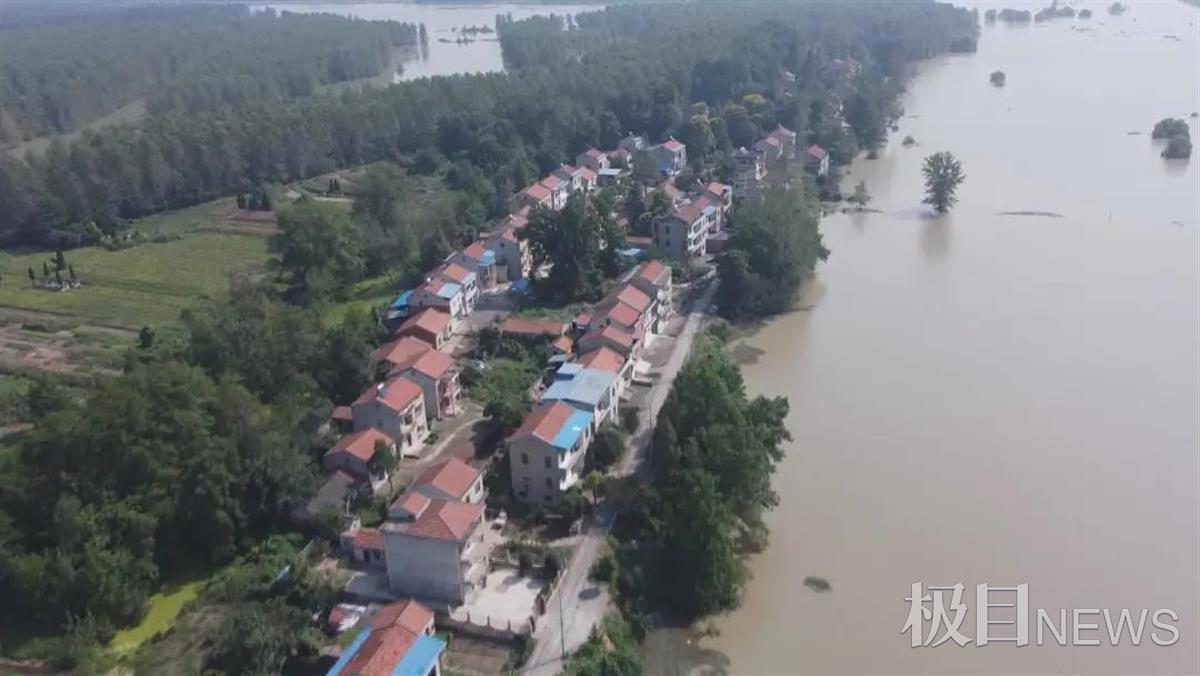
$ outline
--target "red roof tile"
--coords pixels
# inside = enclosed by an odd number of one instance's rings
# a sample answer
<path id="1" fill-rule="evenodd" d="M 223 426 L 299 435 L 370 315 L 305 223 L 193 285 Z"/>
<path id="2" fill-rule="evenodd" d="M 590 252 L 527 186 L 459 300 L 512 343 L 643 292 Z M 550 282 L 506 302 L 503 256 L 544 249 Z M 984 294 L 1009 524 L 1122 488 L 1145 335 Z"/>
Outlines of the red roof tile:
<path id="1" fill-rule="evenodd" d="M 415 384 L 405 378 L 398 377 L 390 379 L 384 383 L 368 387 L 355 402 L 356 405 L 376 400 L 396 412 L 401 412 L 422 395 L 422 390 Z"/>
<path id="2" fill-rule="evenodd" d="M 531 436 L 550 444 L 565 422 L 575 411 L 573 407 L 560 401 L 555 401 L 551 403 L 545 403 L 535 408 L 526 418 L 522 424 L 514 434 L 510 436 L 509 440 Z"/>
<path id="3" fill-rule="evenodd" d="M 348 663 L 344 667 L 341 673 L 356 676 L 391 676 L 401 660 L 432 620 L 434 616 L 430 610 L 411 600 L 384 607 L 372 620 L 371 632 Z"/>
<path id="4" fill-rule="evenodd" d="M 391 527 L 412 537 L 453 541 L 462 541 L 470 532 L 473 526 L 482 516 L 483 507 L 481 503 L 469 503 L 454 501 L 431 500 L 429 504 L 412 523 L 392 524 Z"/>
<path id="5" fill-rule="evenodd" d="M 433 350 L 433 346 L 425 341 L 413 336 L 404 336 L 398 339 L 386 343 L 377 350 L 375 358 L 379 361 L 388 361 L 394 368 L 403 370 L 407 368 L 426 352 Z"/>
<path id="6" fill-rule="evenodd" d="M 477 261 L 481 261 L 486 253 L 487 249 L 483 242 L 479 241 L 476 241 L 464 249 L 462 253 L 466 256 Z"/>
<path id="7" fill-rule="evenodd" d="M 384 542 L 383 535 L 379 530 L 372 528 L 361 528 L 353 535 L 353 547 L 356 549 L 374 551 L 384 551 Z"/>
<path id="8" fill-rule="evenodd" d="M 583 153 L 583 154 L 589 157 L 597 160 L 604 157 L 604 153 L 593 146 Z"/>
<path id="9" fill-rule="evenodd" d="M 350 406 L 338 406 L 334 408 L 330 419 L 343 422 L 352 420 L 352 412 Z"/>
<path id="10" fill-rule="evenodd" d="M 565 334 L 568 323 L 554 320 L 545 320 L 527 319 L 516 317 L 508 317 L 501 326 L 501 332 L 527 336 L 553 336 Z"/>
<path id="11" fill-rule="evenodd" d="M 453 361 L 447 354 L 434 350 L 428 350 L 413 362 L 410 368 L 415 371 L 427 376 L 432 379 L 437 380 L 447 373 L 453 366 Z"/>
<path id="12" fill-rule="evenodd" d="M 631 307 L 640 314 L 646 312 L 653 300 L 650 297 L 632 285 L 625 284 L 616 295 L 615 299 L 620 302 Z"/>
<path id="13" fill-rule="evenodd" d="M 826 156 L 826 152 L 823 148 L 818 145 L 813 144 L 806 150 L 806 154 L 813 158 L 818 160 L 822 159 Z"/>
<path id="14" fill-rule="evenodd" d="M 571 339 L 566 336 L 560 336 L 551 343 L 551 347 L 565 354 L 569 354 L 572 350 L 573 343 Z"/>
<path id="15" fill-rule="evenodd" d="M 588 182 L 595 181 L 597 178 L 597 173 L 588 167 L 579 167 L 579 176 L 583 181 Z"/>
<path id="16" fill-rule="evenodd" d="M 415 634 L 422 634 L 434 618 L 434 612 L 417 602 L 409 600 L 387 605 L 381 609 L 372 620 L 372 630 L 379 630 L 394 626 L 404 629 Z"/>
<path id="17" fill-rule="evenodd" d="M 552 191 L 560 188 L 564 185 L 565 181 L 554 174 L 551 174 L 542 179 L 541 184 L 546 188 Z"/>
<path id="18" fill-rule="evenodd" d="M 632 347 L 633 341 L 633 336 L 629 332 L 610 325 L 597 330 L 592 331 L 584 335 L 580 340 L 581 343 L 599 337 L 610 340 L 624 347 L 628 348 Z"/>
<path id="19" fill-rule="evenodd" d="M 709 192 L 715 195 L 723 196 L 730 190 L 730 186 L 716 181 L 712 181 L 705 186 L 705 189 Z"/>
<path id="20" fill-rule="evenodd" d="M 415 490 L 405 490 L 393 503 L 391 509 L 399 509 L 414 515 L 419 515 L 430 503 L 430 498 Z"/>
<path id="21" fill-rule="evenodd" d="M 455 263 L 449 263 L 439 270 L 440 274 L 456 283 L 461 284 L 465 283 L 468 278 L 475 273 Z"/>
<path id="22" fill-rule="evenodd" d="M 446 313 L 435 308 L 426 308 L 403 323 L 397 333 L 404 334 L 415 328 L 421 329 L 431 334 L 439 335 L 443 333 L 450 324 L 450 316 Z"/>
<path id="23" fill-rule="evenodd" d="M 671 151 L 676 152 L 684 148 L 684 144 L 681 143 L 673 138 L 669 138 L 667 141 L 662 144 L 666 149 Z"/>
<path id="24" fill-rule="evenodd" d="M 578 360 L 581 366 L 586 368 L 604 371 L 614 373 L 619 373 L 624 365 L 625 359 L 618 353 L 607 347 L 602 346 L 587 353 Z"/>
<path id="25" fill-rule="evenodd" d="M 437 463 L 428 468 L 416 481 L 416 485 L 429 485 L 460 500 L 464 499 L 480 475 L 479 471 L 465 462 L 457 458 L 450 459 Z"/>
<path id="26" fill-rule="evenodd" d="M 369 461 L 374 455 L 377 442 L 382 442 L 389 447 L 394 444 L 393 440 L 385 434 L 373 428 L 369 428 L 348 435 L 339 440 L 326 454 L 328 456 L 336 453 L 345 452 L 364 462 Z"/>
<path id="27" fill-rule="evenodd" d="M 632 328 L 636 325 L 641 315 L 633 308 L 623 303 L 617 302 L 608 311 L 606 315 L 610 320 L 620 326 Z"/>
<path id="28" fill-rule="evenodd" d="M 644 262 L 637 273 L 637 277 L 656 285 L 659 285 L 661 280 L 665 282 L 664 274 L 668 269 L 661 261 L 655 260 Z"/>
<path id="29" fill-rule="evenodd" d="M 527 187 L 521 192 L 538 201 L 549 199 L 551 192 L 547 186 L 540 182 Z"/>

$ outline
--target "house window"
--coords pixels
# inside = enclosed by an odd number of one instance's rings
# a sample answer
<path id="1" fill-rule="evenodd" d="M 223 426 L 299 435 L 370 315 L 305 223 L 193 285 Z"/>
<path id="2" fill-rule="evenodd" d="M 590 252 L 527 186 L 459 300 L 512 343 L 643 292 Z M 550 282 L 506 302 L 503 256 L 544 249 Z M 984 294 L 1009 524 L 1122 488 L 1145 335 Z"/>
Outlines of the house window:
<path id="1" fill-rule="evenodd" d="M 522 460 L 522 464 L 527 465 L 529 464 L 529 457 L 527 453 L 522 453 L 521 456 Z"/>
<path id="2" fill-rule="evenodd" d="M 547 477 L 544 481 L 545 482 L 545 486 L 548 490 L 553 488 L 553 482 L 551 478 Z"/>
<path id="3" fill-rule="evenodd" d="M 552 467 L 552 462 L 550 457 L 546 456 L 545 458 L 544 456 L 544 467 L 548 469 Z"/>

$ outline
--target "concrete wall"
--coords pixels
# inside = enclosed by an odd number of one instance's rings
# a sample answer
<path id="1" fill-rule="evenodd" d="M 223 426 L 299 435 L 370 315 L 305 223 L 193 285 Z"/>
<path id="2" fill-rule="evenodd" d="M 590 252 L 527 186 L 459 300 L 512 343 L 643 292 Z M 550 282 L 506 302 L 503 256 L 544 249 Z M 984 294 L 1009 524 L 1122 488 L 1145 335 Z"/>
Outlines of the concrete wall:
<path id="1" fill-rule="evenodd" d="M 439 417 L 440 410 L 438 399 L 437 382 L 424 374 L 411 369 L 409 369 L 402 374 L 404 378 L 412 382 L 420 387 L 423 393 L 425 416 L 429 420 Z"/>
<path id="2" fill-rule="evenodd" d="M 452 604 L 463 603 L 464 591 L 459 562 L 459 551 L 457 542 L 411 537 L 401 533 L 385 533 L 385 544 L 388 584 L 392 591 L 424 599 L 432 599 Z"/>
<path id="3" fill-rule="evenodd" d="M 582 466 L 582 459 L 591 443 L 594 431 L 587 429 L 570 453 L 561 453 L 553 446 L 537 438 L 529 437 L 513 441 L 509 446 L 510 471 L 514 493 L 519 499 L 530 504 L 539 505 L 553 504 L 562 494 L 560 485 L 564 478 L 570 478 L 569 487 L 579 480 L 579 471 Z"/>

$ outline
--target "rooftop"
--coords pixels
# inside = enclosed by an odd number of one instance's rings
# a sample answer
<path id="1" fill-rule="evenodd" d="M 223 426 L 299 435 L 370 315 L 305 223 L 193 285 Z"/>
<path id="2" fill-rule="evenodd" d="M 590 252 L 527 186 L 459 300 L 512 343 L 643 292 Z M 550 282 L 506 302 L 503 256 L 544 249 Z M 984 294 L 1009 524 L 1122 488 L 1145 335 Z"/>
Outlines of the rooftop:
<path id="1" fill-rule="evenodd" d="M 446 643 L 424 633 L 433 619 L 433 612 L 411 600 L 386 606 L 375 615 L 370 627 L 360 632 L 325 676 L 390 676 L 428 673 L 444 649 Z"/>
<path id="2" fill-rule="evenodd" d="M 624 357 L 615 351 L 607 347 L 602 346 L 583 355 L 576 363 L 585 368 L 613 373 L 619 373 L 623 368 L 625 361 Z"/>
<path id="3" fill-rule="evenodd" d="M 811 157 L 819 160 L 824 158 L 827 153 L 821 146 L 815 144 L 806 149 L 806 154 Z"/>
<path id="4" fill-rule="evenodd" d="M 639 312 L 630 306 L 620 302 L 616 302 L 611 307 L 606 314 L 610 320 L 622 326 L 629 327 L 634 327 L 637 323 L 641 316 Z"/>
<path id="5" fill-rule="evenodd" d="M 580 338 L 580 343 L 588 342 L 598 338 L 602 338 L 610 340 L 628 349 L 632 347 L 634 338 L 629 332 L 620 329 L 612 326 L 606 326 L 602 328 L 590 331 Z"/>
<path id="6" fill-rule="evenodd" d="M 394 377 L 385 382 L 367 388 L 353 404 L 358 405 L 374 401 L 376 401 L 396 412 L 401 412 L 416 400 L 422 396 L 422 391 L 419 386 L 402 377 Z"/>
<path id="7" fill-rule="evenodd" d="M 422 355 L 426 352 L 433 350 L 433 346 L 421 339 L 413 336 L 403 336 L 398 339 L 385 343 L 376 351 L 375 356 L 378 361 L 386 361 L 398 369 L 405 369 L 409 367 Z"/>
<path id="8" fill-rule="evenodd" d="M 669 138 L 668 140 L 661 144 L 663 147 L 672 152 L 677 152 L 684 149 L 686 146 L 673 138 Z"/>
<path id="9" fill-rule="evenodd" d="M 582 404 L 592 407 L 598 406 L 607 394 L 616 377 L 613 373 L 585 368 L 579 370 L 570 379 L 562 380 L 557 380 L 543 393 L 543 401 L 562 400 Z"/>
<path id="10" fill-rule="evenodd" d="M 641 265 L 636 275 L 639 278 L 656 285 L 660 285 L 660 279 L 664 284 L 666 279 L 662 279 L 664 274 L 669 269 L 660 260 L 651 260 Z"/>
<path id="11" fill-rule="evenodd" d="M 532 184 L 524 189 L 522 193 L 538 201 L 549 199 L 551 192 L 548 187 L 539 182 Z"/>
<path id="12" fill-rule="evenodd" d="M 511 436 L 509 440 L 531 437 L 537 438 L 561 450 L 566 451 L 571 449 L 593 420 L 593 414 L 580 410 L 558 401 L 541 404 L 532 411 L 518 430 Z"/>
<path id="13" fill-rule="evenodd" d="M 450 318 L 448 314 L 434 308 L 427 308 L 402 323 L 398 333 L 405 333 L 415 328 L 419 328 L 432 334 L 439 335 L 447 329 L 450 323 Z"/>
<path id="14" fill-rule="evenodd" d="M 430 349 L 421 355 L 413 362 L 409 368 L 430 378 L 436 380 L 442 378 L 453 366 L 453 360 L 447 355 L 439 351 Z"/>
<path id="15" fill-rule="evenodd" d="M 395 443 L 389 436 L 373 428 L 369 428 L 345 436 L 336 443 L 326 454 L 327 456 L 336 453 L 345 452 L 367 463 L 374 455 L 377 443 L 381 442 L 386 446 L 391 447 Z"/>
<path id="16" fill-rule="evenodd" d="M 651 305 L 652 299 L 644 293 L 632 285 L 625 284 L 616 295 L 615 299 L 620 302 L 631 307 L 639 313 L 644 313 Z"/>
<path id="17" fill-rule="evenodd" d="M 386 532 L 395 532 L 417 538 L 461 542 L 468 536 L 476 523 L 482 518 L 483 508 L 482 503 L 468 503 L 457 501 L 430 500 L 413 522 L 386 522 L 381 528 Z"/>
<path id="18" fill-rule="evenodd" d="M 428 468 L 416 481 L 414 485 L 429 485 L 460 500 L 464 499 L 480 475 L 479 471 L 465 462 L 457 458 L 450 459 L 437 463 Z"/>
<path id="19" fill-rule="evenodd" d="M 373 528 L 360 528 L 354 535 L 352 540 L 354 548 L 362 550 L 377 551 L 384 551 L 384 542 L 382 533 L 378 530 Z"/>
<path id="20" fill-rule="evenodd" d="M 455 263 L 449 263 L 440 270 L 440 274 L 444 277 L 458 284 L 464 285 L 468 285 L 475 280 L 477 274 Z"/>

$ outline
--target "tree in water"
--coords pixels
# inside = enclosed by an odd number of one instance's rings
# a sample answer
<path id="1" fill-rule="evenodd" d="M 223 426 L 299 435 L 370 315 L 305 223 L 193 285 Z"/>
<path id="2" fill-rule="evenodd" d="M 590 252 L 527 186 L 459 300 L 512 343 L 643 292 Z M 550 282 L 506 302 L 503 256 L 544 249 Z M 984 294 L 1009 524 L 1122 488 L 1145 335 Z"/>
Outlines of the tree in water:
<path id="1" fill-rule="evenodd" d="M 866 188 L 865 181 L 860 181 L 855 187 L 853 194 L 847 198 L 847 201 L 857 206 L 860 210 L 871 201 L 871 197 Z"/>
<path id="2" fill-rule="evenodd" d="M 937 213 L 943 214 L 949 211 L 957 202 L 956 191 L 958 187 L 966 177 L 962 169 L 961 164 L 950 152 L 942 151 L 926 157 L 922 169 L 925 180 L 926 195 L 922 202 L 933 207 Z"/>
<path id="3" fill-rule="evenodd" d="M 991 73 L 989 78 L 992 85 L 999 87 L 1003 87 L 1006 83 L 1006 74 L 1002 71 L 998 70 Z"/>

